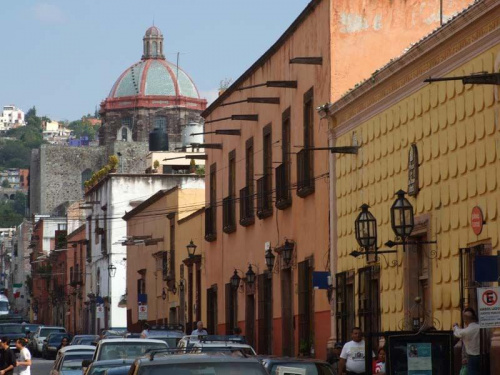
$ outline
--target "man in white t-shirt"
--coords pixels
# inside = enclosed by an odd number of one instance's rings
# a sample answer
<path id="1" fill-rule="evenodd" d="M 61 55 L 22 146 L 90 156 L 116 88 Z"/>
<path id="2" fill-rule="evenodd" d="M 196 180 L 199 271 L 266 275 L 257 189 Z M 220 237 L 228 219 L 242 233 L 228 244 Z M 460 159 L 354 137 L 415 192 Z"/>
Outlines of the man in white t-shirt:
<path id="1" fill-rule="evenodd" d="M 351 335 L 352 341 L 347 342 L 344 346 L 340 355 L 339 370 L 339 375 L 363 375 L 366 373 L 365 362 L 365 342 L 363 339 L 363 333 L 359 327 L 354 327 Z"/>
<path id="2" fill-rule="evenodd" d="M 31 354 L 27 348 L 26 349 L 27 341 L 24 339 L 18 339 L 16 342 L 16 347 L 19 351 L 19 357 L 17 362 L 17 366 L 15 367 L 14 372 L 17 375 L 31 375 L 30 368 L 32 363 L 31 358 Z"/>

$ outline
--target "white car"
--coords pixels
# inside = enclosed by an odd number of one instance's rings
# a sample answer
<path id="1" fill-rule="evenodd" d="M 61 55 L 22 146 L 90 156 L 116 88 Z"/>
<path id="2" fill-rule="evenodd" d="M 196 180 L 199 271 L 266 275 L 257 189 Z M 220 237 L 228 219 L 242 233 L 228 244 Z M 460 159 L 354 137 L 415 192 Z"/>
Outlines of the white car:
<path id="1" fill-rule="evenodd" d="M 66 331 L 67 330 L 63 327 L 58 327 L 42 326 L 37 328 L 37 330 L 33 336 L 35 353 L 33 354 L 40 354 L 42 353 L 44 341 L 50 333 L 65 333 Z"/>
<path id="2" fill-rule="evenodd" d="M 56 357 L 55 362 L 62 356 L 69 353 L 76 353 L 74 352 L 83 353 L 90 353 L 92 358 L 96 348 L 95 346 L 87 345 L 70 345 L 65 347 L 64 347 L 59 350 Z"/>
<path id="3" fill-rule="evenodd" d="M 128 339 L 122 338 L 120 339 L 104 339 L 99 341 L 95 350 L 92 361 L 96 361 L 120 359 L 124 359 L 137 358 L 142 356 L 148 352 L 154 350 L 162 350 L 170 348 L 165 341 L 150 339 Z"/>

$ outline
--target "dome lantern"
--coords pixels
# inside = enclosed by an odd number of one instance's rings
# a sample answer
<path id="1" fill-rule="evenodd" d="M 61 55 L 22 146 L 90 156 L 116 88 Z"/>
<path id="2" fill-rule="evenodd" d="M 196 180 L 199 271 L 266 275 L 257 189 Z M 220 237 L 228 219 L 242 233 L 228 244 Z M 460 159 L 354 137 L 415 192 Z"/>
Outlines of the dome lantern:
<path id="1" fill-rule="evenodd" d="M 165 59 L 163 52 L 163 36 L 159 28 L 155 26 L 151 26 L 151 27 L 147 29 L 145 34 L 143 38 L 143 53 L 142 60 L 151 59 Z"/>

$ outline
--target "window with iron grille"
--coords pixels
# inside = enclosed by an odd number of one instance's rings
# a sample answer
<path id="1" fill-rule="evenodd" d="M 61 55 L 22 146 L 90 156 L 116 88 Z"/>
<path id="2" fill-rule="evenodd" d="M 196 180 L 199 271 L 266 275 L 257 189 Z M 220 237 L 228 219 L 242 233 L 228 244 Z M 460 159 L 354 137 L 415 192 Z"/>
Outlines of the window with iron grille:
<path id="1" fill-rule="evenodd" d="M 217 170 L 217 166 L 214 162 L 210 167 L 210 171 L 209 180 L 210 184 L 209 189 L 209 201 L 210 205 L 205 210 L 205 239 L 210 242 L 216 240 L 216 207 L 217 197 L 216 193 L 217 189 L 217 180 L 216 176 Z"/>
<path id="2" fill-rule="evenodd" d="M 290 183 L 290 169 L 291 165 L 290 158 L 290 139 L 291 135 L 290 122 L 290 107 L 282 113 L 282 163 L 275 169 L 276 177 L 276 202 L 275 204 L 278 209 L 285 209 L 291 206 L 291 196 L 290 192 L 291 188 Z"/>
<path id="3" fill-rule="evenodd" d="M 344 342 L 350 341 L 352 329 L 355 327 L 355 317 L 354 313 L 355 309 L 354 290 L 354 271 L 348 271 L 336 274 L 336 314 L 337 336 L 337 341 Z"/>
<path id="4" fill-rule="evenodd" d="M 233 335 L 233 330 L 237 324 L 237 293 L 238 293 L 237 289 L 232 288 L 231 283 L 227 283 L 225 286 L 225 292 L 226 322 L 226 335 Z"/>
<path id="5" fill-rule="evenodd" d="M 380 332 L 381 322 L 380 297 L 380 273 L 379 266 L 374 265 L 362 268 L 358 270 L 358 305 L 359 325 L 363 332 Z M 373 336 L 373 347 L 377 347 L 378 338 Z"/>
<path id="6" fill-rule="evenodd" d="M 240 190 L 240 224 L 243 226 L 248 226 L 253 224 L 255 220 L 254 216 L 254 157 L 253 138 L 249 138 L 246 142 L 246 150 L 245 161 L 246 165 L 245 170 L 245 176 L 246 186 Z"/>
<path id="7" fill-rule="evenodd" d="M 271 216 L 273 212 L 272 195 L 272 129 L 271 124 L 269 124 L 263 128 L 263 176 L 257 180 L 257 215 L 260 220 Z"/>
<path id="8" fill-rule="evenodd" d="M 305 197 L 313 193 L 315 189 L 314 174 L 314 152 L 310 149 L 314 147 L 314 89 L 312 88 L 304 94 L 303 115 L 304 147 L 297 155 L 297 195 L 301 197 Z"/>
<path id="9" fill-rule="evenodd" d="M 228 156 L 228 191 L 229 195 L 223 199 L 223 231 L 226 233 L 233 233 L 236 229 L 235 204 L 235 188 L 236 168 L 235 161 L 236 151 L 232 150 Z"/>
<path id="10" fill-rule="evenodd" d="M 168 274 L 169 270 L 168 263 L 168 253 L 167 251 L 163 251 L 162 254 L 162 279 L 163 281 L 167 281 L 168 279 Z"/>
<path id="11" fill-rule="evenodd" d="M 298 285 L 298 308 L 299 316 L 298 314 L 299 326 L 299 347 L 302 355 L 309 356 L 313 342 L 313 318 L 314 314 L 313 301 L 312 272 L 312 268 L 311 266 L 312 260 L 308 259 L 298 263 L 298 276 L 299 280 Z"/>
<path id="12" fill-rule="evenodd" d="M 170 280 L 175 281 L 176 279 L 176 274 L 175 259 L 176 255 L 175 246 L 176 237 L 175 239 L 175 213 L 172 213 L 168 215 L 169 223 L 169 229 L 170 251 L 169 273 L 167 277 L 167 280 L 172 281 Z"/>
<path id="13" fill-rule="evenodd" d="M 167 132 L 167 121 L 166 117 L 162 116 L 156 116 L 154 122 L 154 128 L 159 129 L 164 132 Z"/>

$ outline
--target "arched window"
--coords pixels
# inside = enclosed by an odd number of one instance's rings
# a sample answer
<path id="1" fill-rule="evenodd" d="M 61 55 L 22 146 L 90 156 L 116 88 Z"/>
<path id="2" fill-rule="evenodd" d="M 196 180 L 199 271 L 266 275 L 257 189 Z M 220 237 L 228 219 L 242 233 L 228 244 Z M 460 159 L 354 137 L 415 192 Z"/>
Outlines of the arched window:
<path id="1" fill-rule="evenodd" d="M 157 56 L 158 52 L 158 44 L 155 40 L 152 44 L 152 56 L 155 57 Z"/>
<path id="2" fill-rule="evenodd" d="M 167 121 L 166 117 L 162 116 L 156 116 L 154 121 L 154 128 L 162 130 L 163 132 L 167 132 Z"/>
<path id="3" fill-rule="evenodd" d="M 89 180 L 90 180 L 92 176 L 92 172 L 90 168 L 86 168 L 81 174 L 81 182 L 82 190 L 84 190 L 84 183 Z"/>

